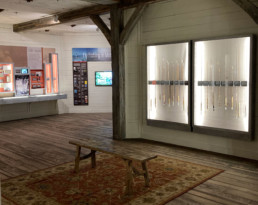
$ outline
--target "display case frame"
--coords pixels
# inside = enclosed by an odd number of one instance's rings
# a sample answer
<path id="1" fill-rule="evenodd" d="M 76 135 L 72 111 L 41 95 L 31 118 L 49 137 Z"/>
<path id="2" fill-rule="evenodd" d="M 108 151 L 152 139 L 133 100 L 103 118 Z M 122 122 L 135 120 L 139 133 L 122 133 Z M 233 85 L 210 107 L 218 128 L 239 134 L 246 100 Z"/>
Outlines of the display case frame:
<path id="1" fill-rule="evenodd" d="M 244 140 L 248 140 L 250 141 L 254 139 L 254 130 L 255 108 L 255 71 L 254 67 L 255 63 L 255 45 L 256 39 L 254 35 L 250 34 L 246 35 L 238 35 L 222 37 L 210 38 L 199 39 L 192 41 L 192 85 L 192 122 L 193 132 L 204 134 L 224 137 L 229 138 Z M 195 55 L 196 55 L 195 51 L 196 43 L 203 41 L 203 42 L 221 40 L 225 40 L 241 38 L 246 38 L 244 37 L 250 38 L 250 61 L 249 66 L 250 70 L 249 75 L 249 98 L 248 115 L 249 113 L 248 120 L 248 131 L 242 131 L 238 130 L 221 128 L 217 127 L 205 126 L 200 126 L 195 124 L 195 84 L 194 86 L 195 80 Z M 229 81 L 224 80 L 225 84 L 229 85 Z M 233 83 L 232 88 L 236 86 L 234 83 L 236 81 L 232 81 Z M 233 93 L 233 89 L 231 92 Z M 227 85 L 222 85 L 225 86 Z"/>
<path id="2" fill-rule="evenodd" d="M 191 90 L 192 92 L 192 70 L 191 72 L 192 64 L 191 66 L 192 60 L 192 44 L 190 40 L 185 40 L 187 41 L 177 41 L 158 43 L 150 44 L 146 44 L 145 47 L 145 51 L 146 57 L 145 55 L 146 73 L 146 80 L 147 84 L 146 89 L 146 97 L 147 97 L 145 102 L 146 106 L 145 113 L 146 111 L 146 122 L 148 126 L 160 127 L 161 128 L 172 129 L 191 132 L 192 130 L 192 108 L 191 103 L 192 95 Z M 159 46 L 168 45 L 179 44 L 183 44 L 185 43 L 189 44 L 188 45 L 188 54 L 187 52 L 186 57 L 188 60 L 188 64 L 187 68 L 188 72 L 187 78 L 188 77 L 187 85 L 185 80 L 185 85 L 189 86 L 188 87 L 188 93 L 187 91 L 188 97 L 188 101 L 187 99 L 188 105 L 188 110 L 187 108 L 188 116 L 188 122 L 184 123 L 169 121 L 164 120 L 148 119 L 148 88 L 149 84 L 148 73 L 148 47 L 151 46 Z M 178 80 L 168 80 L 171 81 L 169 85 L 171 86 L 182 85 L 183 80 L 182 82 L 179 78 Z M 173 83 L 177 81 L 178 85 Z"/>

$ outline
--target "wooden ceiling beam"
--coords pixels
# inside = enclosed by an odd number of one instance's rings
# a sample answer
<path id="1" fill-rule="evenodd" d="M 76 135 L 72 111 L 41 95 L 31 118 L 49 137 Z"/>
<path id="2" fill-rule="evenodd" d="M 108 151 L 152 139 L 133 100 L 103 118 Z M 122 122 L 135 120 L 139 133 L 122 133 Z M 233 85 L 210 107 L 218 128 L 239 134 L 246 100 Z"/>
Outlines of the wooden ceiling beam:
<path id="1" fill-rule="evenodd" d="M 142 15 L 142 12 L 143 14 L 145 7 L 146 9 L 146 4 L 142 4 L 137 7 L 127 23 L 122 32 L 120 36 L 120 44 L 124 45 L 128 39 L 132 31 Z"/>
<path id="2" fill-rule="evenodd" d="M 51 26 L 69 22 L 75 20 L 81 19 L 91 15 L 97 15 L 109 12 L 110 10 L 110 6 L 106 5 L 98 5 L 96 6 L 86 7 L 84 8 L 68 12 L 61 13 L 59 14 L 44 18 L 22 23 L 16 24 L 13 25 L 13 31 L 16 32 L 20 32 L 22 31 L 36 29 Z M 57 15 L 58 20 L 56 23 L 55 19 Z"/>
<path id="3" fill-rule="evenodd" d="M 234 2 L 242 8 L 255 22 L 257 25 L 258 23 L 258 8 L 252 3 L 248 0 L 233 0 L 233 2 Z"/>
<path id="4" fill-rule="evenodd" d="M 16 24 L 13 25 L 13 31 L 15 32 L 19 32 L 47 27 L 65 23 L 87 17 L 91 15 L 98 15 L 110 12 L 110 9 L 112 5 L 116 5 L 121 9 L 125 9 L 129 8 L 136 7 L 143 4 L 149 4 L 161 1 L 164 1 L 162 0 L 120 0 L 119 4 L 115 3 L 118 1 L 114 0 L 114 4 L 106 5 L 98 5 L 75 10 L 54 15 L 40 19 L 38 19 L 27 22 Z M 58 16 L 58 20 L 56 23 L 55 19 L 57 15 Z"/>
<path id="5" fill-rule="evenodd" d="M 110 30 L 105 23 L 101 18 L 99 15 L 90 15 L 91 20 L 95 23 L 102 32 L 108 41 L 111 46 L 111 32 Z"/>
<path id="6" fill-rule="evenodd" d="M 124 9 L 135 7 L 136 7 L 142 4 L 150 4 L 160 2 L 165 0 L 120 0 L 120 7 Z"/>

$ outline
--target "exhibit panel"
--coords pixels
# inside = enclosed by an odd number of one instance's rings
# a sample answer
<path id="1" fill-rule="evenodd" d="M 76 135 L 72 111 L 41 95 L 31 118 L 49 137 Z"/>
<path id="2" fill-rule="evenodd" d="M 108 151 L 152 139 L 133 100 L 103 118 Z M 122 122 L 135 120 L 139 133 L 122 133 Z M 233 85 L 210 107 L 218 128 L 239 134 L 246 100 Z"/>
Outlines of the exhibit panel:
<path id="1" fill-rule="evenodd" d="M 193 107 L 194 113 L 193 123 L 194 131 L 230 137 L 236 138 L 251 139 L 253 130 L 252 129 L 252 113 L 253 109 L 252 96 L 252 36 L 245 36 L 243 37 L 238 37 L 222 39 L 217 39 L 194 41 L 194 72 L 193 81 L 194 85 L 193 89 L 194 105 Z M 208 129 L 213 127 L 213 131 Z M 229 132 L 233 131 L 234 135 Z"/>
<path id="2" fill-rule="evenodd" d="M 52 71 L 51 73 L 52 68 L 52 64 L 50 63 L 46 63 L 44 64 L 45 68 L 45 81 L 46 89 L 45 87 L 46 91 L 46 94 L 51 94 L 53 89 L 52 88 Z"/>
<path id="3" fill-rule="evenodd" d="M 151 45 L 147 46 L 147 84 L 148 82 L 147 91 L 147 123 L 154 126 L 153 121 L 161 121 L 156 125 L 161 126 L 165 123 L 170 123 L 169 127 L 175 128 L 172 123 L 176 123 L 178 127 L 181 124 L 189 128 L 190 126 L 190 115 L 189 117 L 190 109 L 189 102 L 190 98 L 189 87 L 190 71 L 189 73 L 190 46 L 190 42 L 181 42 L 183 43 L 178 43 L 158 45 Z"/>
<path id="4" fill-rule="evenodd" d="M 0 93 L 14 93 L 14 87 L 13 68 L 13 64 L 11 63 L 0 63 Z"/>
<path id="5" fill-rule="evenodd" d="M 30 94 L 30 68 L 26 67 L 15 67 L 15 72 L 14 76 L 15 80 L 15 96 L 29 96 Z"/>
<path id="6" fill-rule="evenodd" d="M 36 95 L 38 94 L 42 95 L 45 94 L 45 85 L 44 70 L 40 70 L 36 69 L 37 70 L 33 70 L 29 71 L 31 72 L 31 90 L 30 94 L 32 95 Z"/>
<path id="7" fill-rule="evenodd" d="M 58 93 L 59 91 L 59 82 L 58 78 L 59 80 L 58 73 L 58 54 L 56 53 L 50 53 L 50 63 L 52 63 L 52 81 L 53 89 L 53 93 Z"/>
<path id="8" fill-rule="evenodd" d="M 88 93 L 88 67 L 87 62 L 73 62 L 73 79 L 74 97 L 74 105 L 87 105 L 89 104 Z"/>

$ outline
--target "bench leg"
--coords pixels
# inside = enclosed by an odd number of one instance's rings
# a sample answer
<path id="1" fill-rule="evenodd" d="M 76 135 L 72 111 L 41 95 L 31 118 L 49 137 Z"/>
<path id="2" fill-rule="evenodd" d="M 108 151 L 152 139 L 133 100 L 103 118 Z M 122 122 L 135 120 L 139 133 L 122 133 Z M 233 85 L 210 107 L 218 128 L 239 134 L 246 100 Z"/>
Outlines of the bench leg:
<path id="1" fill-rule="evenodd" d="M 95 156 L 96 151 L 95 150 L 91 150 L 91 162 L 92 168 L 95 168 L 96 166 L 96 154 Z"/>
<path id="2" fill-rule="evenodd" d="M 133 192 L 133 176 L 132 161 L 130 160 L 125 160 L 126 164 L 127 175 L 126 178 L 127 176 L 126 181 L 126 187 L 125 194 L 127 195 L 131 195 Z"/>
<path id="3" fill-rule="evenodd" d="M 77 174 L 79 171 L 79 167 L 80 159 L 81 147 L 80 146 L 76 146 L 76 152 L 75 165 L 74 170 Z"/>
<path id="4" fill-rule="evenodd" d="M 148 171 L 147 167 L 146 162 L 142 162 L 142 168 L 144 172 L 145 186 L 148 187 L 149 187 L 149 181 L 150 183 Z"/>

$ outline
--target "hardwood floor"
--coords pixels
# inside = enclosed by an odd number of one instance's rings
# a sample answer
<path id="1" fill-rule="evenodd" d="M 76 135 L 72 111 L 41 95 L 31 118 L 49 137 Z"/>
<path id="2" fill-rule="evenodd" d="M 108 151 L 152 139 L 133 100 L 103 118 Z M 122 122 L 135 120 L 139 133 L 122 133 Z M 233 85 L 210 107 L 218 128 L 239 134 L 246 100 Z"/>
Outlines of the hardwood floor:
<path id="1" fill-rule="evenodd" d="M 62 114 L 64 115 L 49 116 L 30 119 L 13 121 L 0 123 L 0 176 L 2 180 L 23 174 L 74 160 L 75 151 L 73 146 L 67 142 L 71 139 L 80 139 L 88 136 L 92 136 L 103 140 L 103 138 L 112 138 L 112 114 Z M 215 205 L 219 204 L 234 205 L 258 205 L 258 162 L 254 161 L 217 154 L 186 148 L 142 140 L 129 140 L 126 142 L 132 144 L 135 148 L 150 152 L 183 160 L 223 169 L 226 171 L 193 189 L 183 195 L 168 203 L 168 205 L 201 205 Z"/>

